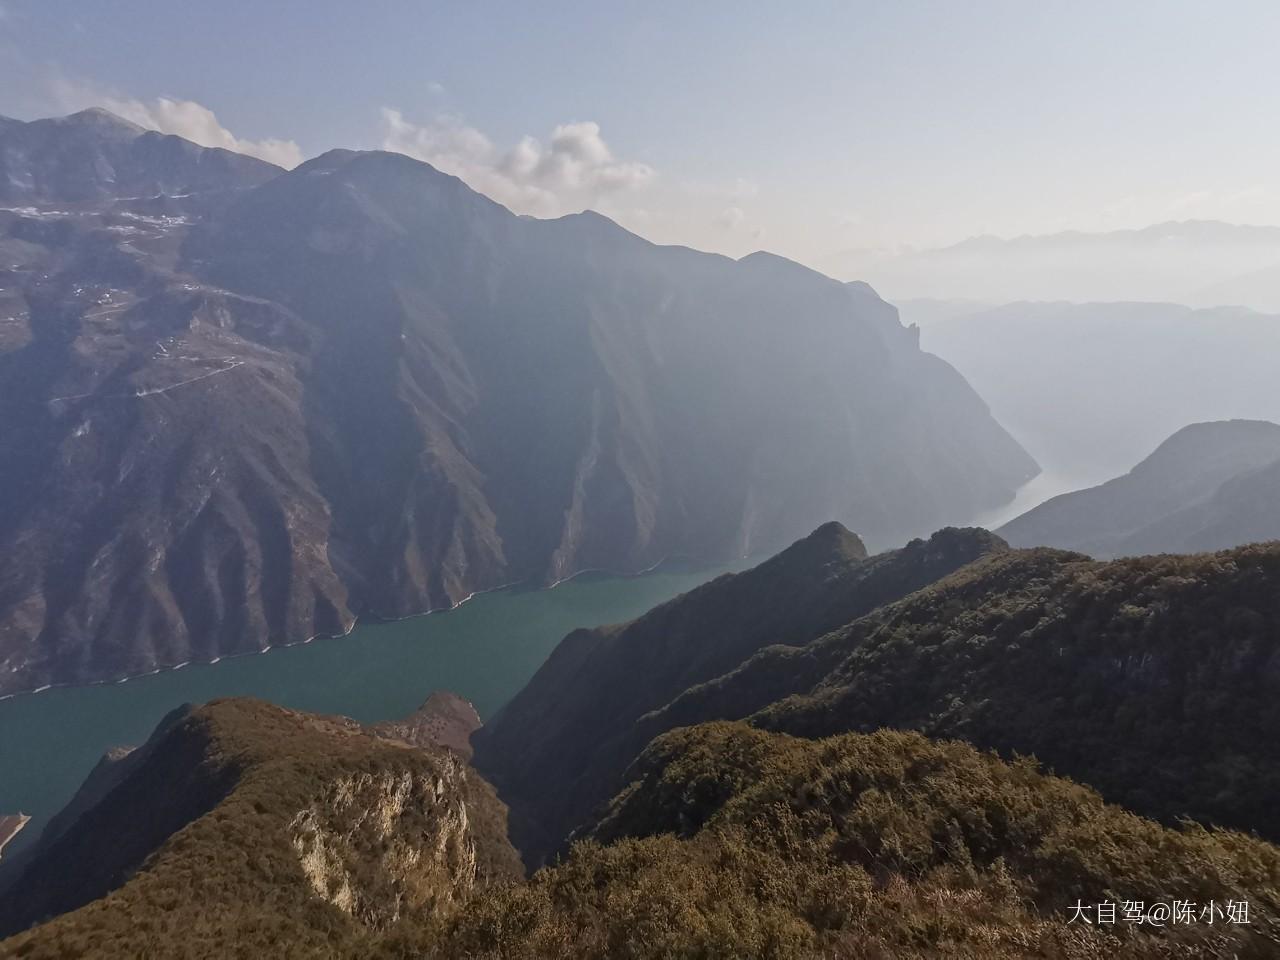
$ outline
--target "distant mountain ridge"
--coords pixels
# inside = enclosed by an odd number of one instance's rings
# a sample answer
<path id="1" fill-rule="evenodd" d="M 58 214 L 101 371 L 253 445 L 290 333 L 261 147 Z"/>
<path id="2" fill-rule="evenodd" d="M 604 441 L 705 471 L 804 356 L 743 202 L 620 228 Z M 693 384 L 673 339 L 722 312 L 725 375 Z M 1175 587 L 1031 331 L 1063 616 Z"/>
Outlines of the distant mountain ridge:
<path id="1" fill-rule="evenodd" d="M 926 298 L 1004 303 L 1027 300 L 1085 303 L 1099 301 L 1175 302 L 1202 308 L 1237 305 L 1265 312 L 1280 312 L 1280 227 L 1228 223 L 1211 219 L 1163 222 L 1137 229 L 1093 232 L 1073 231 L 1006 238 L 987 235 L 972 237 L 949 246 L 892 253 L 854 251 L 825 258 L 818 266 L 835 276 L 868 280 L 892 301 Z"/>
<path id="2" fill-rule="evenodd" d="M 117 676 L 349 630 L 358 614 L 399 616 L 451 605 L 475 591 L 518 580 L 549 582 L 585 568 L 637 571 L 673 554 L 713 559 L 774 550 L 833 516 L 858 527 L 876 549 L 1005 502 L 1038 469 L 951 366 L 923 351 L 888 303 L 767 253 L 735 261 L 678 247 L 656 247 L 593 212 L 547 221 L 515 216 L 453 178 L 399 154 L 333 151 L 286 173 L 256 162 L 228 164 L 179 141 L 182 154 L 229 175 L 186 197 L 169 192 L 195 175 L 157 171 L 86 179 L 83 205 L 12 205 L 0 223 L 0 406 L 25 412 L 0 429 L 0 563 L 0 692 Z M 69 171 L 153 141 L 97 114 L 70 121 Z M 29 123 L 3 135 L 31 139 Z"/>
<path id="3" fill-rule="evenodd" d="M 1127 241 L 1132 243 L 1218 240 L 1238 243 L 1249 242 L 1280 243 L 1280 226 L 1244 224 L 1238 224 L 1217 220 L 1193 220 L 1180 221 L 1172 220 L 1137 228 L 1102 231 L 1067 230 L 1048 234 L 1025 234 L 1006 239 L 989 234 L 971 237 L 938 250 L 961 250 L 973 248 L 1055 246 L 1074 244 L 1088 244 L 1103 240 Z"/>
<path id="4" fill-rule="evenodd" d="M 1274 357 L 1280 356 L 1280 317 L 1234 308 L 1195 310 L 1176 303 L 1017 303 L 963 310 L 948 317 L 943 304 L 903 305 L 902 315 L 905 322 L 921 322 L 921 346 L 954 364 L 987 401 L 998 420 L 1034 455 L 1047 474 L 1066 477 L 1072 490 L 1122 474 L 1174 432 L 1190 423 L 1231 419 L 1280 420 L 1280 383 L 1274 374 Z"/>
<path id="5" fill-rule="evenodd" d="M 1280 425 L 1264 421 L 1225 421 L 1190 425 L 1174 434 L 1127 474 L 1096 487 L 1061 495 L 1031 510 L 1000 528 L 998 533 L 1016 546 L 1050 546 L 1076 550 L 1100 557 L 1167 552 L 1193 552 L 1221 549 L 1251 542 L 1280 539 Z"/>

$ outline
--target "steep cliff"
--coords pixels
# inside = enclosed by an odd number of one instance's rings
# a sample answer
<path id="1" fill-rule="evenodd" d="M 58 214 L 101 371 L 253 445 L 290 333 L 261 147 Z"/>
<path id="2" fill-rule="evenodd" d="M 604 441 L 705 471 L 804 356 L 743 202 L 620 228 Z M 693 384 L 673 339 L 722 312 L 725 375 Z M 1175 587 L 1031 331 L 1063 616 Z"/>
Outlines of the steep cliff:
<path id="1" fill-rule="evenodd" d="M 718 560 L 775 550 L 832 518 L 859 530 L 874 550 L 1004 503 L 1037 468 L 953 368 L 922 350 L 885 301 L 772 255 L 724 257 L 651 244 L 592 212 L 548 221 L 517 216 L 429 166 L 395 154 L 334 151 L 287 173 L 238 168 L 178 196 L 170 168 L 142 150 L 139 196 L 102 195 L 104 179 L 81 204 L 26 202 L 0 210 L 0 409 L 13 411 L 0 433 L 0 692 L 114 677 L 348 630 L 358 615 L 402 616 L 453 604 L 477 590 L 515 581 L 549 582 L 585 568 L 637 571 L 673 554 Z M 147 135 L 110 125 L 84 159 L 138 144 Z M 97 120 L 63 149 L 90 151 Z"/>
<path id="2" fill-rule="evenodd" d="M 69 944 L 89 942 L 103 956 L 137 955 L 148 943 L 181 942 L 189 955 L 219 956 L 230 950 L 313 952 L 387 933 L 408 913 L 416 920 L 454 911 L 480 887 L 519 874 L 519 863 L 505 837 L 505 810 L 485 783 L 453 752 L 373 736 L 351 721 L 297 713 L 254 701 L 235 700 L 210 703 L 172 724 L 109 791 L 41 849 L 0 901 L 0 933 L 13 934 L 50 919 L 41 927 L 5 942 L 0 954 L 52 956 Z M 131 918 L 148 917 L 143 929 Z"/>

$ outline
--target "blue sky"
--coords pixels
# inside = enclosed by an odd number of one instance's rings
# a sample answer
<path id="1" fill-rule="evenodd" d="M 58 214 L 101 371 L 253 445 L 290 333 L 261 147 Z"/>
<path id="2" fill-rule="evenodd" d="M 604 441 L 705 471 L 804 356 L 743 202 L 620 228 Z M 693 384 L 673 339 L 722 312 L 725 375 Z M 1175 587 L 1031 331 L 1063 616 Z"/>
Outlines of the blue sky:
<path id="1" fill-rule="evenodd" d="M 666 3 L 437 3 L 402 0 L 223 0 L 215 2 L 0 0 L 0 112 L 26 119 L 102 102 L 161 128 L 291 161 L 337 146 L 393 147 L 438 163 L 524 212 L 547 216 L 590 204 L 650 238 L 741 254 L 762 246 L 819 265 L 847 250 L 934 246 L 973 235 L 1132 227 L 1167 219 L 1205 218 L 1280 223 L 1279 3 L 1088 2 Z"/>

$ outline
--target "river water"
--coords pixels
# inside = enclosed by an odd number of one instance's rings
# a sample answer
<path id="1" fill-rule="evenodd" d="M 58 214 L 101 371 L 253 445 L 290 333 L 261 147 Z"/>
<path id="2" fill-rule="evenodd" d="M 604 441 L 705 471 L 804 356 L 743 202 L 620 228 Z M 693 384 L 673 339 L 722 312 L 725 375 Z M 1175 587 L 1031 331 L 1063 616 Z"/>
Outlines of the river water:
<path id="1" fill-rule="evenodd" d="M 546 590 L 506 589 L 480 595 L 451 610 L 391 623 L 359 625 L 349 636 L 272 649 L 264 654 L 230 658 L 214 664 L 188 666 L 121 683 L 50 689 L 0 701 L 0 813 L 26 812 L 33 820 L 5 851 L 10 854 L 35 840 L 47 819 L 67 801 L 105 751 L 114 746 L 140 744 L 168 711 L 187 702 L 195 704 L 226 696 L 254 696 L 296 709 L 345 715 L 366 723 L 409 715 L 434 689 L 448 689 L 470 699 L 484 719 L 519 691 L 565 634 L 577 627 L 624 621 L 721 573 L 749 565 L 745 562 L 713 567 L 671 565 L 631 578 L 587 573 Z"/>

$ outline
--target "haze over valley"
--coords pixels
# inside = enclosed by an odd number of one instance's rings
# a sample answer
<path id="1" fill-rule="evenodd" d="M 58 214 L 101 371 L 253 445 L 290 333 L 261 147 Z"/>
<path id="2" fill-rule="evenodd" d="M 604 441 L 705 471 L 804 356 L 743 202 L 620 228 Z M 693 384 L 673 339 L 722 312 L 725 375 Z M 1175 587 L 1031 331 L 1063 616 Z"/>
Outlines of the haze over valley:
<path id="1" fill-rule="evenodd" d="M 1181 303 L 1194 307 L 1238 306 L 1265 313 L 1280 313 L 1280 227 L 1205 220 L 1181 220 L 1156 223 L 1136 229 L 1095 232 L 1073 231 L 1011 237 L 973 236 L 946 247 L 890 253 L 836 255 L 821 264 L 834 275 L 867 280 L 891 300 L 931 299 L 995 304 L 1016 301 L 1124 301 Z"/>
<path id="2" fill-rule="evenodd" d="M 1275 359 L 1280 356 L 1280 317 L 1233 307 L 1194 309 L 1179 304 L 1130 302 L 1097 303 L 1019 302 L 990 308 L 959 304 L 953 315 L 940 318 L 937 304 L 904 303 L 900 309 L 904 322 L 921 324 L 921 345 L 955 365 L 988 403 L 995 417 L 1025 446 L 1045 472 L 1075 487 L 1095 484 L 1129 469 L 1178 429 L 1196 422 L 1236 419 L 1280 420 L 1280 386 L 1275 375 Z"/>
<path id="3" fill-rule="evenodd" d="M 339 4 L 116 5 L 0 0 L 0 960 L 269 957 L 326 960 L 888 960 L 1270 960 L 1280 955 L 1280 149 L 1274 5 L 935 3 L 809 5 Z"/>

